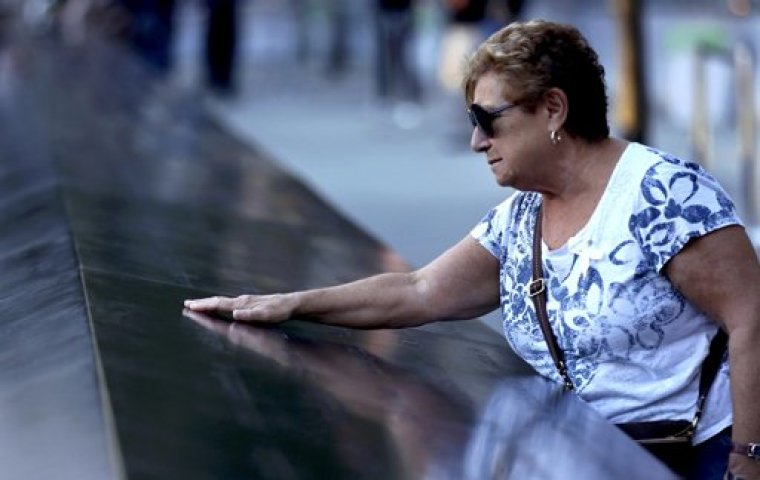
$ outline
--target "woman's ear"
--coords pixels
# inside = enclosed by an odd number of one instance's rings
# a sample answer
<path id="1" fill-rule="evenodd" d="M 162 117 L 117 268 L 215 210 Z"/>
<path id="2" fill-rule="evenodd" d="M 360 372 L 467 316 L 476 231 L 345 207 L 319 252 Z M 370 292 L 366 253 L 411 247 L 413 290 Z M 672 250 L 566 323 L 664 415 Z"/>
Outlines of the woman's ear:
<path id="1" fill-rule="evenodd" d="M 546 91 L 544 95 L 544 101 L 549 123 L 548 127 L 550 131 L 561 130 L 567 118 L 568 110 L 568 104 L 567 97 L 564 91 L 558 88 L 554 87 Z"/>

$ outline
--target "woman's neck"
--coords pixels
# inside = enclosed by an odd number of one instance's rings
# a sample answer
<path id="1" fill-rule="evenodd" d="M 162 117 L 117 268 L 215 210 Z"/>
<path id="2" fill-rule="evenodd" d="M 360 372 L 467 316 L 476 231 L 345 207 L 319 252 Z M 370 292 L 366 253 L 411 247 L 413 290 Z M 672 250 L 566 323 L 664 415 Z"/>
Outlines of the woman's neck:
<path id="1" fill-rule="evenodd" d="M 554 188 L 547 188 L 541 191 L 543 199 L 543 222 L 544 240 L 550 248 L 558 248 L 579 231 L 587 222 L 593 213 L 603 194 L 616 165 L 627 145 L 625 141 L 609 138 L 601 142 L 592 144 L 579 142 L 567 145 L 565 154 L 558 162 L 558 173 L 555 177 L 557 184 Z"/>
<path id="2" fill-rule="evenodd" d="M 560 205 L 569 205 L 580 199 L 596 193 L 601 194 L 606 186 L 610 176 L 627 145 L 626 141 L 612 138 L 608 138 L 600 142 L 592 143 L 581 141 L 569 141 L 553 166 L 555 174 L 551 176 L 551 184 L 539 190 L 543 195 L 545 204 L 552 203 Z"/>

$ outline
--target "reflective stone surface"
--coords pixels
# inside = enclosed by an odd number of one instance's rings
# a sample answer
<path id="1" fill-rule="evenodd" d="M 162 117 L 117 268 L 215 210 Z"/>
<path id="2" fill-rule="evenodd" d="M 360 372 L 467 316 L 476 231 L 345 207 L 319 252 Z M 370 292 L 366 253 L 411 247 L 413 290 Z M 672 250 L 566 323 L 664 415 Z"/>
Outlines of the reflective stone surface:
<path id="1" fill-rule="evenodd" d="M 28 114 L 29 98 L 22 92 L 1 92 L 0 97 L 0 253 L 0 424 L 0 479 L 40 479 L 53 478 L 70 480 L 118 478 L 120 457 L 107 431 L 108 417 L 102 408 L 101 383 L 98 378 L 98 362 L 87 314 L 78 267 L 60 195 L 58 180 L 45 145 L 38 142 L 42 135 L 40 125 Z M 6 54 L 0 51 L 0 66 Z"/>
<path id="2" fill-rule="evenodd" d="M 0 126 L 0 184 L 5 197 L 0 200 L 3 332 L 2 399 L 14 408 L 0 412 L 2 449 L 17 454 L 3 463 L 18 478 L 42 478 L 46 475 L 23 475 L 27 468 L 54 469 L 65 459 L 84 473 L 64 478 L 207 479 L 217 478 L 298 479 L 671 478 L 664 467 L 580 401 L 532 375 L 498 336 L 478 322 L 447 322 L 409 330 L 356 331 L 292 321 L 275 328 L 257 328 L 181 311 L 182 299 L 215 293 L 267 292 L 328 285 L 380 272 L 407 268 L 396 255 L 356 228 L 261 153 L 239 144 L 206 118 L 197 98 L 169 90 L 120 49 L 102 41 L 65 49 L 53 39 L 20 40 L 7 46 Z M 25 446 L 41 438 L 43 450 L 25 454 Z"/>

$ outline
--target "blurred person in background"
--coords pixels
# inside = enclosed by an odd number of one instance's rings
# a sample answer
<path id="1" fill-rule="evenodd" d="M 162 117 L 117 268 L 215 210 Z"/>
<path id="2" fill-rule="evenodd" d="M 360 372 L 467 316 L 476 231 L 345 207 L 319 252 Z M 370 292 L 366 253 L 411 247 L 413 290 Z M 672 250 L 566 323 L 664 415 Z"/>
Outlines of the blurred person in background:
<path id="1" fill-rule="evenodd" d="M 418 103 L 421 99 L 422 92 L 418 75 L 413 60 L 414 48 L 414 12 L 412 0 L 376 0 L 376 63 L 375 72 L 377 94 L 382 100 L 393 99 L 407 102 Z"/>
<path id="2" fill-rule="evenodd" d="M 172 55 L 175 32 L 176 0 L 119 0 L 127 13 L 129 20 L 126 35 L 128 41 L 140 56 L 150 64 L 160 74 L 168 73 L 173 65 Z M 206 11 L 206 22 L 203 58 L 205 74 L 204 83 L 212 92 L 223 95 L 232 95 L 235 89 L 234 80 L 238 30 L 237 18 L 238 0 L 202 0 Z"/>
<path id="3" fill-rule="evenodd" d="M 760 319 L 760 264 L 730 198 L 716 181 L 698 165 L 653 148 L 609 136 L 604 71 L 595 52 L 575 27 L 543 21 L 510 24 L 487 39 L 467 62 L 463 85 L 472 127 L 470 148 L 483 155 L 498 185 L 518 190 L 487 214 L 465 238 L 422 269 L 406 273 L 387 273 L 333 287 L 271 295 L 248 295 L 187 300 L 184 306 L 194 312 L 230 315 L 238 322 L 278 323 L 293 318 L 353 328 L 403 328 L 437 321 L 477 318 L 500 306 L 508 344 L 541 375 L 571 390 L 615 424 L 677 420 L 689 423 L 689 449 L 661 458 L 680 474 L 690 479 L 760 478 Z M 698 403 L 700 378 L 713 339 L 723 336 L 728 335 L 728 355 L 719 347 L 715 363 L 717 373 L 701 410 Z M 542 323 L 545 311 L 549 333 L 544 335 Z"/>
<path id="4" fill-rule="evenodd" d="M 351 66 L 351 30 L 355 5 L 347 0 L 289 0 L 287 4 L 295 31 L 295 59 L 298 64 L 306 64 L 316 59 L 328 79 L 339 79 L 347 73 Z M 324 33 L 324 39 L 320 38 L 320 33 Z"/>
<path id="5" fill-rule="evenodd" d="M 172 65 L 172 54 L 174 34 L 175 0 L 120 0 L 129 17 L 126 38 L 137 53 L 158 72 L 163 74 L 169 71 Z"/>
<path id="6" fill-rule="evenodd" d="M 375 81 L 377 94 L 381 101 L 390 103 L 393 107 L 393 120 L 400 128 L 415 128 L 420 122 L 420 110 L 419 105 L 422 99 L 422 88 L 416 68 L 414 42 L 415 24 L 413 0 L 376 0 L 375 18 L 376 30 L 376 44 Z"/>
<path id="7" fill-rule="evenodd" d="M 206 84 L 213 92 L 223 96 L 229 96 L 234 95 L 236 87 L 234 79 L 237 53 L 238 37 L 238 0 L 205 0 L 207 7 L 207 20 L 204 55 L 206 70 Z"/>
<path id="8" fill-rule="evenodd" d="M 328 77 L 339 77 L 343 75 L 347 72 L 350 61 L 349 36 L 350 34 L 350 19 L 347 0 L 326 0 L 325 7 L 327 8 L 329 27 L 328 47 L 325 72 Z"/>

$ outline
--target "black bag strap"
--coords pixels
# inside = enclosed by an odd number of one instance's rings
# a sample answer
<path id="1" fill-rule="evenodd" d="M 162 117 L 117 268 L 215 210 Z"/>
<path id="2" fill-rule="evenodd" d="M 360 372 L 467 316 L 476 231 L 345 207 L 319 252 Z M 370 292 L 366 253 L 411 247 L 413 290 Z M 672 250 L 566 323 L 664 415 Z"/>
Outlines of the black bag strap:
<path id="1" fill-rule="evenodd" d="M 699 390 L 699 394 L 695 416 L 692 422 L 692 427 L 695 428 L 702 414 L 704 405 L 709 391 L 717 376 L 721 366 L 724 354 L 727 350 L 728 344 L 728 336 L 724 330 L 719 327 L 717 332 L 711 342 L 708 355 L 704 360 L 700 376 Z"/>
<path id="2" fill-rule="evenodd" d="M 547 296 L 546 282 L 543 277 L 542 254 L 541 248 L 542 226 L 542 207 L 540 207 L 537 215 L 535 221 L 533 244 L 532 273 L 532 280 L 529 285 L 528 290 L 528 294 L 532 299 L 541 330 L 556 368 L 563 380 L 565 389 L 569 391 L 575 389 L 568 373 L 563 351 L 560 347 L 556 338 L 551 328 L 546 307 L 547 303 Z"/>
<path id="3" fill-rule="evenodd" d="M 533 242 L 532 279 L 529 285 L 528 293 L 534 304 L 537 317 L 551 356 L 558 371 L 563 380 L 565 390 L 573 390 L 574 387 L 568 373 L 563 351 L 560 347 L 549 322 L 546 305 L 547 301 L 546 281 L 543 276 L 541 241 L 542 237 L 542 212 L 543 208 L 541 205 L 535 219 Z M 692 428 L 695 428 L 701 416 L 708 392 L 718 374 L 724 353 L 727 349 L 728 337 L 724 330 L 720 328 L 711 342 L 709 352 L 703 364 L 700 376 L 699 390 L 695 416 L 692 422 Z"/>

